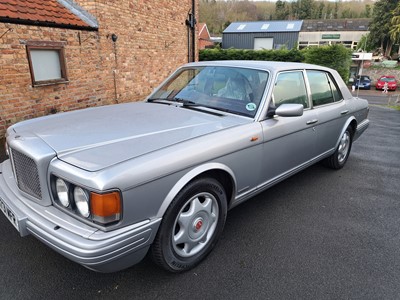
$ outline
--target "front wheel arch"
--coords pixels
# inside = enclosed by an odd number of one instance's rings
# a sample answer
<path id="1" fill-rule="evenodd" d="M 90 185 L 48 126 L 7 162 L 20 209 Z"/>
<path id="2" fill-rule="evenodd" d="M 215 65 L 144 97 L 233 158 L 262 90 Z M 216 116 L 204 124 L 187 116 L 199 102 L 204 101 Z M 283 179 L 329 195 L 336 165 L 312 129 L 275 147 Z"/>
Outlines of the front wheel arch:
<path id="1" fill-rule="evenodd" d="M 175 184 L 170 190 L 165 198 L 158 211 L 156 217 L 158 218 L 162 218 L 171 203 L 176 196 L 185 186 L 189 184 L 193 181 L 199 178 L 204 177 L 208 177 L 216 179 L 224 188 L 226 192 L 227 199 L 227 203 L 228 207 L 231 202 L 235 196 L 236 186 L 237 186 L 235 177 L 233 172 L 230 168 L 225 165 L 218 163 L 209 163 L 202 165 L 198 166 L 188 172 L 178 180 Z"/>
<path id="2" fill-rule="evenodd" d="M 224 228 L 227 212 L 227 203 L 226 194 L 224 189 L 220 182 L 213 178 L 203 177 L 199 177 L 188 184 L 178 193 L 166 211 L 150 250 L 151 256 L 154 262 L 161 267 L 172 272 L 181 272 L 186 271 L 192 268 L 202 261 L 211 251 L 217 242 Z"/>

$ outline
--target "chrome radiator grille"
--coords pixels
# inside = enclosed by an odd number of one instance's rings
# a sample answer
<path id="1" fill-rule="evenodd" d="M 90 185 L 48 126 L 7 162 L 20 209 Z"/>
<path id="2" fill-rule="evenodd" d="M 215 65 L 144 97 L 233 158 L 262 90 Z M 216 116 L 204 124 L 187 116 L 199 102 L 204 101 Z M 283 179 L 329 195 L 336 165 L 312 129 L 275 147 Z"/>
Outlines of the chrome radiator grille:
<path id="1" fill-rule="evenodd" d="M 15 175 L 19 189 L 28 194 L 36 198 L 41 199 L 42 197 L 40 182 L 37 166 L 33 159 L 13 149 L 11 150 L 12 156 L 14 169 L 15 171 Z"/>

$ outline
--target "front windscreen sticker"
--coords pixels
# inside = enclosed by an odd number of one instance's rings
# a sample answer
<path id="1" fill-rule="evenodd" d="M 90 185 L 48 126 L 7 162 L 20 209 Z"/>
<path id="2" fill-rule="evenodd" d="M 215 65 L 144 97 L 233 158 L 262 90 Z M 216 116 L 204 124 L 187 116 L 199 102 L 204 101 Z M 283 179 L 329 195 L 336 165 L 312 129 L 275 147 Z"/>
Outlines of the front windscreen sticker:
<path id="1" fill-rule="evenodd" d="M 249 111 L 254 111 L 256 108 L 257 107 L 255 103 L 249 103 L 246 105 L 246 109 Z"/>

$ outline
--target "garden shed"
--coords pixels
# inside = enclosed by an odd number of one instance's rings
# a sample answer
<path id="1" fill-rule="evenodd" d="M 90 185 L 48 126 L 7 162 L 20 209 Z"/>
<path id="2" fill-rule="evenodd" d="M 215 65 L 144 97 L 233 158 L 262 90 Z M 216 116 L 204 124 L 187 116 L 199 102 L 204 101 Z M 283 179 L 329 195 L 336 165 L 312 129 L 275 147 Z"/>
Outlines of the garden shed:
<path id="1" fill-rule="evenodd" d="M 226 49 L 230 48 L 243 49 L 252 49 L 256 50 L 265 49 L 279 49 L 284 47 L 290 49 L 297 47 L 298 40 L 303 21 L 301 20 L 293 20 L 289 21 L 271 21 L 249 22 L 235 22 L 230 24 L 223 32 L 222 48 Z"/>

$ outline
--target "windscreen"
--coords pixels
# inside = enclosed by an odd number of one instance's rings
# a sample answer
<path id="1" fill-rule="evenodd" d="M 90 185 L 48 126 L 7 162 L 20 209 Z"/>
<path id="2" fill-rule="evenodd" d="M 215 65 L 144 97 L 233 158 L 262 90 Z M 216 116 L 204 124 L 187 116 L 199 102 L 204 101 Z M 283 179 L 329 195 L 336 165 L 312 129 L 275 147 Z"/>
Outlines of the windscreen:
<path id="1" fill-rule="evenodd" d="M 159 99 L 185 102 L 190 104 L 250 117 L 254 117 L 260 105 L 261 100 L 264 93 L 268 77 L 268 72 L 255 69 L 227 67 L 206 66 L 208 67 L 197 67 L 185 68 L 176 74 L 148 98 L 151 99 Z"/>

